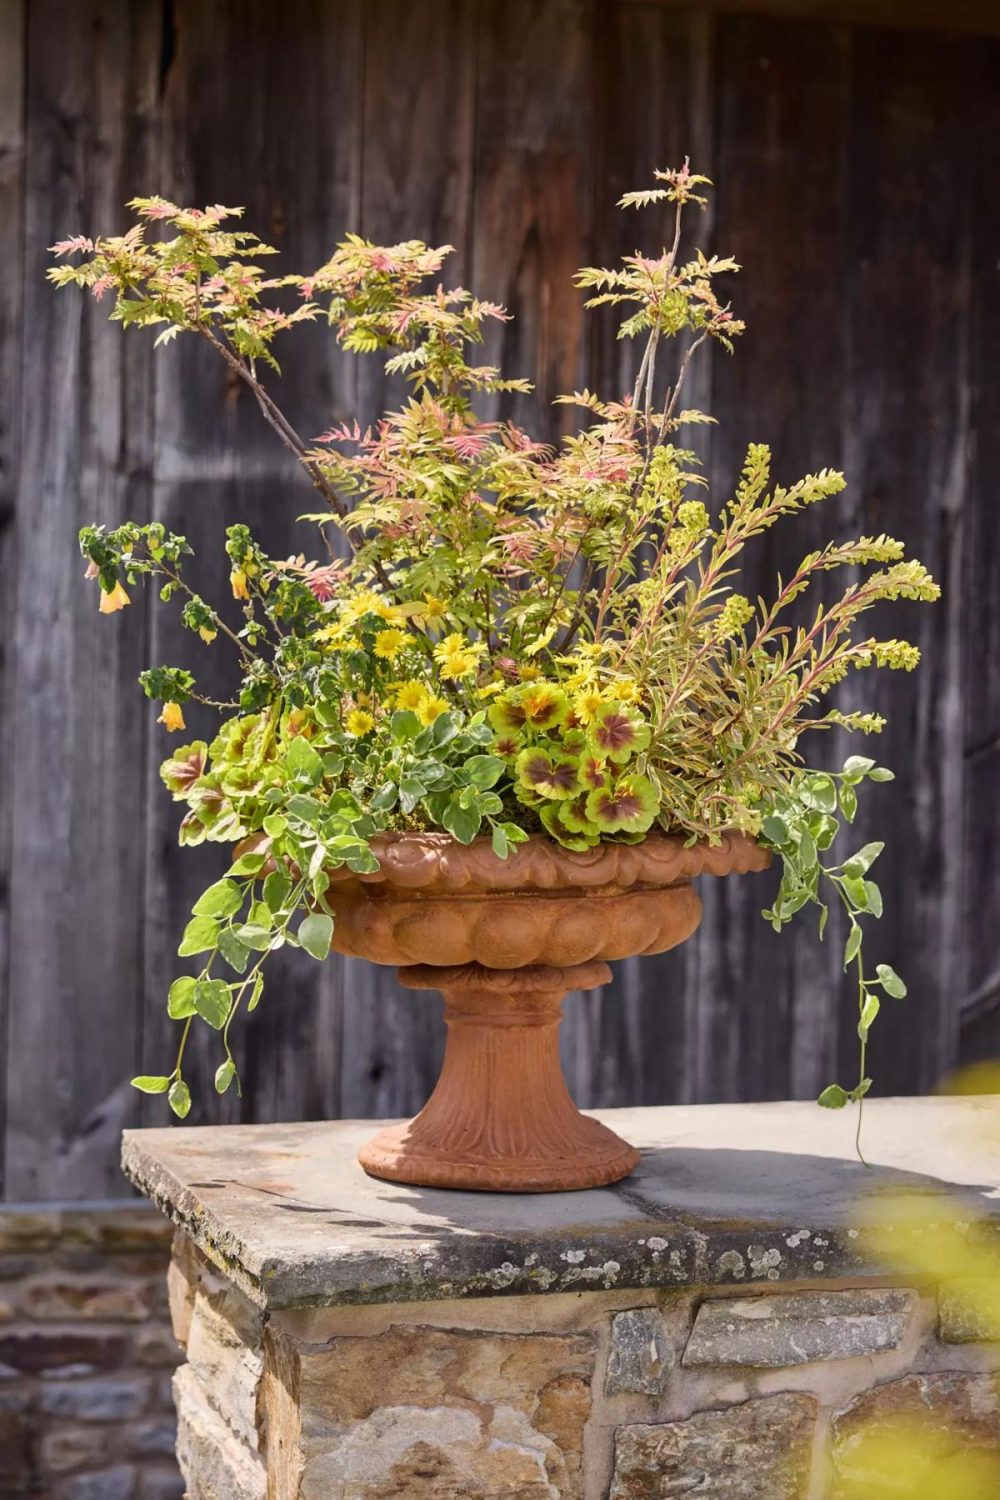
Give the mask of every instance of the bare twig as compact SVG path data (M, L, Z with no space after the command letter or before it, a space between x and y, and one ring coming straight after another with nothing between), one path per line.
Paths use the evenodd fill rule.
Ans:
M229 366L251 390L265 419L308 474L313 483L338 517L345 518L349 512L345 503L329 484L316 464L308 458L306 445L285 417L248 365L203 322L196 324L198 331L223 358Z

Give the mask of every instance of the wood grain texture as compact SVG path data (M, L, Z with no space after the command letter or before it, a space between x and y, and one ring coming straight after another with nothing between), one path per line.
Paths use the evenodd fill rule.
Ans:
M711 24L701 17L671 14L656 6L599 10L595 33L592 212L591 263L608 266L643 243L660 245L670 232L657 212L608 212L622 194L651 180L655 166L691 155L696 162L709 160L713 112L710 106L713 53ZM562 1038L564 1064L580 1098L586 1105L643 1103L696 1098L695 941L673 952L640 962L632 959L615 966L612 986L569 999ZM587 314L587 385L617 397L633 386L638 352L635 342L617 339L615 316L608 311ZM689 404L707 406L710 399L711 361L694 366ZM710 231L711 221L706 215L697 221L700 234ZM702 889L711 902L715 881L703 881Z
M846 202L844 140L850 55L848 36L840 29L742 17L719 25L715 55L718 126L710 173L717 182L712 249L733 255L743 269L725 289L748 326L732 357L713 350L712 406L721 424L712 430L710 474L716 507L731 496L751 440L772 447L774 483L785 483L842 461L841 413L846 333L840 295L845 270ZM841 941L835 916L826 947L818 947L813 918L777 936L760 921L759 908L769 903L775 877L751 891L713 885L688 996L699 1037L695 1074L700 1098L767 1097L779 1078L790 1095L816 1093L835 1069L837 1016L847 1000L839 962ZM803 556L831 535L848 535L852 521L850 502L838 497L774 527L747 549L741 587L749 598L773 597L776 575L789 576ZM840 747L826 742L806 748L825 765ZM742 992L737 1014L733 1014L733 991Z
M592 227L593 81L597 46L597 10L592 0L550 0L541 6L530 0L481 0L476 87L475 210L472 280L479 293L506 306L514 319L490 332L485 345L490 362L501 365L506 375L533 381L533 395L506 395L484 405L490 412L531 426L534 435L548 441L573 425L571 409L550 406L556 394L582 387L586 372L581 300L571 285L574 271L586 261Z
M1000 1056L1000 862L994 810L1000 785L1000 537L996 507L997 477L1000 472L1000 389L996 375L1000 335L1000 211L995 189L996 161L989 146L1000 134L1000 50L994 48L977 58L977 121L970 149L975 179L972 206L969 333L969 460L965 523L962 629L964 708L964 784L962 902L962 948L966 977L961 1016L961 1061L969 1063Z
M403 0L366 0L364 19L364 96L362 124L361 232L382 244L418 237L432 244L456 247L442 277L447 285L462 285L468 276L468 250L471 231L476 7L454 0L429 0L418 8ZM340 1105L343 1116L408 1112L424 1103L436 1077L444 1047L444 1024L439 999L402 994L391 971L345 960L343 1057L353 1059L342 1071ZM400 379L385 380L379 361L371 359L358 364L358 410L363 424L375 419L388 401L398 405L408 389Z
M367 238L384 245L416 238L434 246L452 245L454 253L447 260L443 276L447 286L467 284L472 223L472 187L476 26L477 7L462 0L426 0L418 7L405 0L367 0L364 10L364 84L360 139L362 156L360 230ZM403 377L386 378L379 358L358 361L358 417L363 426L375 421L389 405L399 406L410 390Z
M950 34L997 35L1000 31L1000 12L993 0L953 0L947 5L938 0L841 0L611 0L624 8L651 3L668 11L698 12L723 17L748 15L779 18L785 21L846 22L858 25L889 27L905 30L924 30Z
M3 582L0 597L0 766L11 767L14 748L14 652L10 649L16 617L17 524L19 499L21 308L23 278L24 181L24 94L26 11L24 0L0 0L0 261L7 269L0 281L0 578ZM3 1060L8 1056L10 911L13 801L13 786L10 774L0 774L0 1129L5 1116L7 1075ZM0 1140L0 1193L2 1197L5 1162Z
M294 0L280 10L262 0L250 6L177 4L162 103L161 191L180 200L245 205L247 221L275 244L288 268L311 269L322 262L345 227L358 221L360 6ZM157 366L156 510L161 519L187 535L196 553L190 575L194 586L226 609L225 526L245 520L275 556L316 551L316 528L294 521L301 512L315 509L313 493L261 420L249 391L233 383L212 350L182 339ZM245 1086L242 1102L234 1089L219 1103L210 1084L220 1057L215 1035L199 1036L188 1051L199 1119L315 1117L339 1112L342 1007L341 970L334 964L318 966L302 953L285 952L271 965L264 1001L242 1029L238 1059ZM146 1061L170 1057L177 1044L176 1028L163 1017L162 980L186 968L175 958L178 936L201 887L225 868L226 853L213 844L188 852L176 847L177 808L163 796L156 769L170 746L160 729L153 735L146 777L150 831L147 854L149 928L144 975ZM306 328L285 376L274 379L301 432L314 435L354 408L347 367L324 325ZM234 655L206 649L167 609L154 612L152 659L188 665L212 696L229 697L235 681ZM257 83L239 98L219 82L218 59L239 54L243 74ZM211 715L195 707L188 716L191 735L212 736Z
M146 121L159 44L148 14L110 0L91 0L69 9L43 2L29 7L25 72L26 144L22 390L31 394L23 409L20 486L27 512L20 519L13 649L15 737L9 771L13 803L10 974L11 1009L7 1052L6 1191L12 1197L104 1195L116 1187L115 1140L135 1114L126 1079L136 1060L135 980L143 937L143 805L139 780L127 770L143 760L144 721L135 711L133 684L146 652L141 602L129 627L97 632L95 594L83 588L74 532L86 517L114 523L148 511L148 350L124 341L100 312L77 299L55 298L43 279L48 247L70 225L117 222L136 175L145 175Z
M965 148L978 129L979 43L862 29L854 36L848 170L851 211L847 291L850 340L845 382L845 463L865 531L899 536L941 581L944 598L932 610L904 602L870 616L874 633L910 636L925 656L916 674L885 674L864 685L864 698L890 720L874 752L897 772L893 788L866 797L857 830L862 839L892 818L892 836L876 873L886 892L895 894L873 944L873 958L898 959L911 990L905 1007L887 1006L871 1056L882 1090L899 1092L932 1084L957 1061L958 1003L967 983L960 934L963 775L962 614L976 606L963 593L969 428L969 324L972 158ZM845 1070L855 1049L849 1027L842 1031Z
M767 536L751 585L790 565L824 531L893 530L940 575L947 594L936 610L902 606L885 628L917 638L926 656L919 673L845 683L843 701L882 707L891 725L875 752L898 772L894 788L871 788L857 839L891 833L880 876L887 913L871 947L906 974L912 996L887 1007L874 1036L873 1067L880 1092L925 1090L955 1062L1000 1051L1000 875L995 807L1000 766L1000 535L995 500L998 449L1000 41L920 32L925 21L960 31L974 8L912 7L912 29L851 24L847 3L810 20L730 14L749 7L632 0L263 0L6 1L0 7L0 625L0 1128L7 1197L98 1196L124 1189L115 1169L120 1124L163 1119L161 1104L130 1097L127 1076L167 1061L175 1041L162 1004L180 932L200 884L222 867L221 850L182 851L156 769L170 743L133 684L146 662L185 664L222 694L233 668L139 594L126 616L99 620L74 545L82 521L157 514L196 545L195 580L217 598L225 525L246 518L277 553L314 549L315 535L293 519L312 499L248 400L202 350L181 340L163 351L107 325L102 311L44 285L45 247L69 232L123 224L122 201L140 191L240 204L294 270L318 265L349 227L386 241L416 235L457 246L448 278L509 304L517 319L497 331L487 353L538 384L536 396L492 403L551 440L577 419L551 396L587 383L618 394L629 383L634 356L603 317L584 318L572 271L656 241L655 215L618 215L613 200L686 152L721 185L698 238L746 264L732 295L751 328L735 354L704 362L689 395L721 420L695 443L723 499L749 440L771 441L780 480L829 463L847 469L849 493ZM613 985L568 1000L563 1065L581 1106L806 1095L855 1067L854 1015L840 975L838 934L775 937L759 919L773 876L700 882L707 913L699 935L672 955L617 964ZM317 966L294 954L276 965L265 999L238 1041L246 1097L215 1100L213 1038L197 1042L191 1066L201 1121L410 1114L425 1102L442 1058L440 1000L401 992L390 973L352 959ZM322 326L301 331L281 384L284 401L306 434L397 396L375 363L344 360ZM212 729L192 710L189 737Z

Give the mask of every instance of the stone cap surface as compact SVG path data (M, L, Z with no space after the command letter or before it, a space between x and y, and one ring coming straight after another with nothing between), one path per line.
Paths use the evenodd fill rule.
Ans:
M854 1156L854 1117L822 1110L811 1102L620 1109L593 1113L641 1150L641 1165L627 1180L608 1188L562 1194L485 1194L415 1188L366 1177L355 1154L374 1129L372 1121L146 1129L124 1133L123 1170L256 1304L269 1309L535 1293L828 1280L886 1273L867 1256L862 1232L879 1194L915 1188L941 1196L941 1218L987 1217L1000 1235L1000 1097L873 1100L865 1106L864 1146L869 1169Z

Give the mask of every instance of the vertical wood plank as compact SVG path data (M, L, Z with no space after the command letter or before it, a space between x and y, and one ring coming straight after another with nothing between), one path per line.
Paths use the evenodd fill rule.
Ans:
M705 85L711 66L712 28L704 18L673 14L654 6L616 7L601 13L593 35L595 88L592 252L594 264L611 265L640 246L654 253L669 232L657 210L622 212L615 205L624 192L652 184L654 168L678 164L689 154L698 169L704 169L713 121ZM695 1018L688 1001L696 993L689 972L695 949L689 944L669 955L617 964L610 988L570 1000L562 1047L575 1098L582 1104L603 1106L684 1099L694 1074ZM617 398L631 388L640 351L636 342L616 339L617 318L608 310L585 312L584 333L588 357L587 384L608 398ZM705 219L696 217L695 232L705 233Z
M21 413L20 386L22 263L24 220L24 91L26 10L24 0L0 0L0 266L4 267L0 280L0 577L5 581L0 605L0 768L0 876L0 1199L4 1194L9 1003L9 960L13 787L9 774L14 748L14 708L13 681L16 662L10 647L15 623L15 583L17 566L18 470Z
M406 0L368 0L364 12L364 86L360 228L365 237L383 245L417 238L433 246L451 244L454 251L445 264L443 279L448 286L466 284L471 220L474 59L477 5L461 0L426 0L418 7ZM382 354L357 361L358 418L364 427L407 399L410 389L403 377L386 378Z
M404 0L369 0L365 8L365 49L361 232L379 244L415 238L456 247L442 274L445 285L463 285L469 272L476 7L461 0L428 0L418 8ZM441 998L404 990L397 984L395 971L349 959L345 962L344 1066L340 1107L343 1116L392 1116L414 1112L425 1103L439 1071L445 1037ZM385 379L380 356L363 361L358 368L358 416L364 425L407 399L408 387L401 378Z
M539 440L552 442L578 422L572 408L550 405L557 394L582 388L588 377L588 347L581 295L573 285L573 272L590 261L593 244L598 97L596 69L600 46L598 16L609 27L618 28L619 17L585 0L553 0L542 6L526 0L482 0L477 53L474 228L472 251L472 286L477 293L505 305L513 319L488 333L484 358L510 377L528 378L536 385L533 394L493 397L483 404L484 415L515 420ZM605 1006L600 993L568 997L560 1047L571 1090L579 1103L588 1104L605 1097L596 1073Z
M490 416L507 416L528 427L537 439L550 440L573 423L572 408L550 406L555 395L581 386L586 370L582 299L572 283L573 272L588 258L592 226L593 85L595 9L591 0L550 0L542 6L527 0L482 0L477 67L473 284L479 294L505 304L514 319L489 333L487 357L510 377L526 377L536 384L533 395L506 395L489 403Z
M978 132L978 42L860 28L855 35L849 162L851 218L849 304L850 347L845 415L845 461L867 532L896 534L939 578L945 594L937 606L899 603L870 617L874 633L909 636L922 648L924 659L914 675L886 674L864 683L864 699L886 714L890 722L874 753L897 773L894 786L868 795L858 837L890 834L877 874L887 894L886 916L872 935L872 957L899 964L911 989L905 1004L885 1006L873 1039L872 1065L881 1093L928 1089L957 1057L957 1002L966 986L960 935L963 778L962 638L964 529L969 431L968 370L972 157L967 148ZM853 1061L857 1042L844 1027L845 1070Z
M278 247L284 269L309 271L322 263L357 215L361 42L360 7L355 1L292 0L278 10L264 0L242 5L181 0L174 8L170 67L164 79L164 133L160 179L152 188L182 202L243 204L246 225ZM232 382L211 351L182 340L157 354L155 508L160 519L188 536L196 552L190 574L193 585L227 610L228 568L223 549L225 526L243 520L275 557L321 549L315 528L294 521L297 514L314 508L311 488L261 419L250 394ZM188 1055L195 1105L188 1122L335 1116L339 1110L341 1047L341 968L333 961L318 966L305 955L286 951L272 957L261 1008L232 1031L245 1092L218 1100L210 1083L219 1059L217 1039L197 1027ZM178 939L199 891L228 864L226 850L214 845L184 851L177 846L177 808L164 793L156 769L171 747L160 729L152 735L149 769L148 921L145 961L145 1055L149 1067L171 1066L177 1031L165 1016L165 988L187 966L175 957ZM274 385L279 400L303 435L317 433L353 408L346 367L326 326L301 326L278 357L287 368ZM213 696L230 697L237 665L215 646L210 650L178 625L175 613L161 606L153 613L152 660L188 666ZM195 707L188 716L189 738L212 738L216 716ZM146 1101L145 1118L163 1123L162 1100Z
M713 366L712 409L720 424L713 432L711 476L716 507L730 496L751 440L772 446L774 483L791 483L805 473L841 462L840 407L844 376L843 282L846 218L844 147L849 73L847 32L836 27L740 17L718 21L715 81L718 115L714 251L733 255L744 270L726 286L737 312L749 325L730 358L716 350ZM776 883L774 875L703 882L707 915L696 941L697 974L693 985L700 1039L695 1083L699 1098L784 1097L815 1093L835 1067L837 1005L842 1003L835 920L828 943L820 949L812 919L775 936L759 917ZM773 595L777 574L785 575L830 533L847 535L851 519L839 497L777 526L747 548L739 587L751 598ZM801 747L811 763L827 764L836 747L818 737Z
M624 192L654 185L654 170L678 165L689 155L695 170L708 171L704 155L712 125L711 99L698 90L698 81L710 66L713 28L700 17L674 13L654 4L617 6L601 15L594 33L595 112L593 150L593 253L595 264L611 265L640 248L654 254L673 231L663 209L623 210L615 206ZM616 338L619 319L613 309L585 312L585 330L591 378L602 381L601 392L614 399L631 391L642 352L642 340ZM705 217L694 212L691 216L697 235L705 237Z
M1000 1058L1000 954L996 938L1000 927L1000 869L995 812L1000 776L1000 532L996 504L996 477L1000 470L1000 390L996 375L997 352L1000 348L1000 212L995 185L1000 176L1000 43L992 39L977 46L978 84L975 134L968 146L974 166L972 277L970 321L970 470L966 504L965 576L961 592L963 607L965 746L962 945L966 973L960 1056L963 1063Z
M28 8L26 107L27 147L22 388L32 394L23 412L21 492L29 509L19 528L19 558L13 643L16 660L13 713L17 728L10 771L13 801L10 984L15 1003L8 1031L7 1193L14 1198L100 1196L124 1189L117 1172L118 1133L134 1116L127 1080L134 1068L143 899L142 719L135 711L133 686L146 646L141 603L126 620L98 620L95 593L82 584L75 529L92 518L115 524L126 515L146 512L149 436L146 356L79 295L55 295L44 279L48 246L71 231L115 224L148 141L159 45L158 9L97 0L67 8L42 0Z

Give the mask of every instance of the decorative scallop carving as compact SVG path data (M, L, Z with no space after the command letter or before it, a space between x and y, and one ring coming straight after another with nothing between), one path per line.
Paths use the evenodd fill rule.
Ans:
M750 839L728 834L718 847L686 847L680 838L653 834L638 846L607 844L583 853L570 852L543 838L530 839L505 861L496 858L486 838L464 847L446 835L386 836L374 844L381 870L368 876L336 871L327 898L337 918L333 943L339 952L384 964L481 964L506 971L537 963L565 965L663 952L689 937L700 921L701 903L689 880L700 873L724 874L765 868L771 856Z
M331 890L327 898L336 916L334 947L345 954L393 965L429 964L454 965L476 962L495 969L517 969L533 963L564 965L663 952L685 940L698 927L702 902L689 883L665 888L611 892L579 890L553 893L430 896L416 899L397 894Z
M582 853L568 850L539 835L514 848L505 861L497 858L487 837L463 846L447 834L385 834L376 837L371 846L380 863L379 871L358 876L345 869L331 872L331 879L343 885L384 885L421 892L513 891L672 885L707 873L718 876L766 869L771 855L748 836L733 832L723 834L719 845L699 843L689 847L680 836L652 832L640 844L602 843Z

